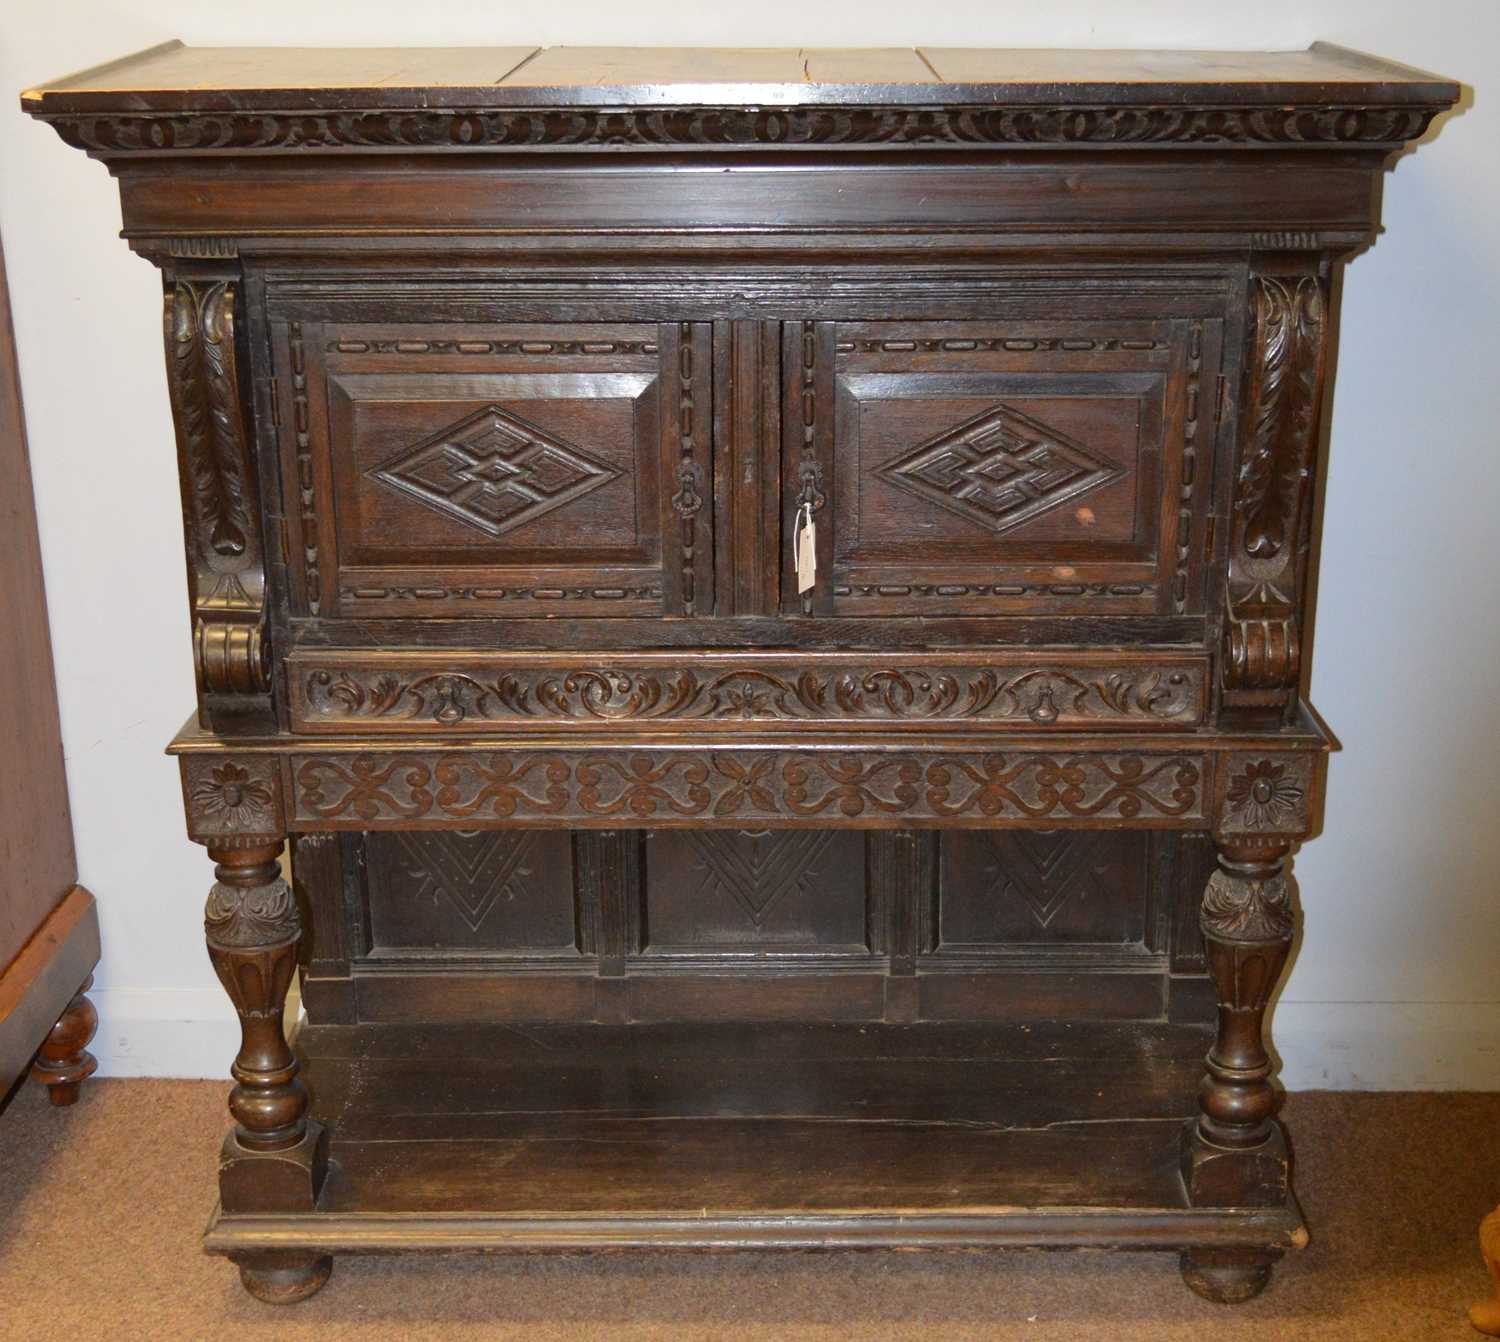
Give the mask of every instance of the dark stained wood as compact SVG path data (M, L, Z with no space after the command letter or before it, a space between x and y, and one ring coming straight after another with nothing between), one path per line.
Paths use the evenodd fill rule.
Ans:
M81 993L99 959L98 917L93 896L79 886L60 731L57 696L25 424L4 257L0 251L0 632L0 683L6 687L0 711L0 887L0 1089L7 1090L42 1046L45 1060L35 1077L47 1084L54 1104L71 1104L96 1063L85 1047L94 1034L94 1007Z
M1449 81L1322 44L1294 53L759 49L214 50L169 45L23 94L23 107L116 174L128 243L164 272L169 366L184 485L200 716L176 738L189 835L219 860L207 939L244 1031L209 1249L233 1256L253 1295L288 1302L320 1288L334 1253L418 1249L1074 1246L1174 1250L1193 1291L1244 1300L1304 1238L1261 1025L1291 937L1284 857L1318 829L1329 735L1299 693L1338 265L1377 234L1380 172L1458 97ZM310 1021L293 1059L279 1024L287 980L300 960ZM816 570L803 588L792 545L807 526ZM272 858L292 838L291 889Z

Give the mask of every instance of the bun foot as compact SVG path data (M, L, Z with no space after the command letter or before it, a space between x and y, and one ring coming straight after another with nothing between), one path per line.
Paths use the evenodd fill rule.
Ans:
M269 1304L293 1304L313 1296L325 1285L332 1271L332 1257L300 1253L269 1253L235 1256L244 1289L256 1299Z
M84 994L92 983L92 975L70 1002L43 1042L31 1070L32 1079L47 1086L51 1104L56 1107L70 1106L78 1100L81 1083L95 1072L98 1061L85 1049L97 1030L98 1018L96 1009Z
M1250 1300L1262 1292L1271 1278L1274 1257L1261 1252L1238 1250L1199 1250L1183 1253L1180 1262L1183 1278L1189 1289L1204 1299L1221 1304L1237 1304Z

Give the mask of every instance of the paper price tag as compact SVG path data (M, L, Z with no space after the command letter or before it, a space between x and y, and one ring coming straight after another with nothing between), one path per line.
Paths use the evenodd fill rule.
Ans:
M804 505L799 509L794 552L799 594L805 594L814 587L816 579L816 532L810 505Z

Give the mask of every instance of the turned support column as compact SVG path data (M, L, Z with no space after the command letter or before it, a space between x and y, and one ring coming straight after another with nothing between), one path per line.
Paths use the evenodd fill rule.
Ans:
M1182 1173L1192 1206L1281 1206L1289 1199L1289 1166L1284 1137L1273 1117L1276 1101L1263 1031L1265 1010L1289 956L1295 925L1290 885L1283 869L1290 842L1255 838L1218 841L1218 867L1207 884L1200 911L1200 924L1217 999L1217 1030L1199 1092L1199 1114L1185 1133ZM1198 1294L1219 1303L1237 1303L1257 1295L1267 1283L1280 1250L1215 1249L1188 1251L1181 1260L1185 1282Z
M278 1151L296 1146L305 1136L306 1089L298 1076L299 1066L285 1038L282 1016L295 968L302 927L289 885L282 879L278 860L282 843L242 849L209 847L217 878L205 907L205 934L211 961L239 1016L243 1042L231 1071L236 1083L228 1107L236 1121L235 1140L246 1151Z
M1262 1035L1265 1009L1285 965L1293 939L1295 916L1284 865L1289 843L1220 842L1217 868L1207 884L1200 912L1200 923L1218 1003L1216 1039L1206 1058L1206 1073L1199 1091L1198 1135L1218 1148L1243 1149L1261 1146L1272 1137L1275 1094L1269 1080L1271 1066Z
M239 1016L242 1041L231 1071L235 1082L228 1104L236 1126L226 1138L220 1161L220 1201L224 1214L269 1214L315 1210L326 1166L326 1142L320 1125L307 1119L308 1096L282 1025L286 998L297 964L302 927L291 889L280 873L281 840L235 848L207 845L217 876L205 908L205 932L210 959ZM244 1285L257 1299L286 1304L310 1296L326 1281L332 1266L329 1257L296 1252L264 1252L237 1256Z

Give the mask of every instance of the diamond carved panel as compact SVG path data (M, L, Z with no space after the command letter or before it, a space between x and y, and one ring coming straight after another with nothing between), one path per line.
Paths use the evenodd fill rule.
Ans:
M876 473L896 487L965 518L996 534L1009 531L1052 509L1110 483L1124 473L1123 468L1099 458L1063 434L1006 406L998 405L879 469Z
M611 482L622 473L614 467L594 460L577 447L554 438L535 425L493 404L441 430L397 457L367 472L371 477L443 513L497 537L526 524Z
M996 859L997 893L1002 898L1016 898L1024 903L1039 926L1046 929L1066 903L1092 888L1100 835L1079 831L1018 831L1004 833L992 832L987 836Z
M531 832L457 832L450 834L419 832L398 834L397 840L415 862L408 875L421 883L412 896L417 901L432 895L449 901L471 931L477 932L498 900L517 897L522 891L510 888L517 879L529 874L521 868L537 837Z
M736 832L725 835L711 831L688 831L686 836L696 855L702 876L701 890L719 889L728 893L745 912L754 926L759 928L775 905L792 890L805 893L821 878L814 865L832 840L832 832L825 830L798 831Z

